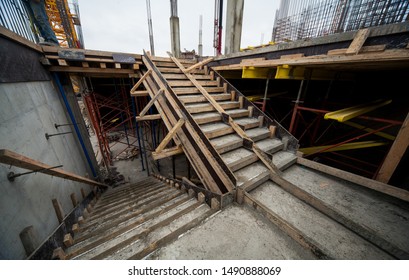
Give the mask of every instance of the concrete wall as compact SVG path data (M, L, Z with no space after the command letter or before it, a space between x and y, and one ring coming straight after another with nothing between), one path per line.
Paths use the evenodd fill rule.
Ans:
M51 134L61 132L74 131L72 127L61 127L57 130L53 124L71 123L67 116L58 91L51 81L30 81L32 82L0 83L0 149L7 149L50 165L63 165L62 169L84 176L89 172L89 168L84 160L75 134L56 136L46 140L45 133ZM11 171L15 173L26 172L26 170L0 164L0 259L23 259L27 257L19 235L25 227L32 225L37 233L39 242L43 242L59 224L52 203L52 199L56 198L61 204L65 214L69 213L73 207L70 197L70 193L75 193L78 200L82 201L81 188L88 194L91 190L89 186L60 178L52 177L41 173L28 175L16 178L14 182L9 182L6 175Z

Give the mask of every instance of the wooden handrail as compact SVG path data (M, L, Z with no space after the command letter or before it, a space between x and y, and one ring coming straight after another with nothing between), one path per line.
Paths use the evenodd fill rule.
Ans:
M35 171L49 175L58 177L70 180L88 184L97 186L108 187L108 186L104 184L75 174L70 172L65 171L61 169L49 169L53 167L43 163L24 156L9 150L5 149L0 149L0 162L6 164L12 165L18 167Z

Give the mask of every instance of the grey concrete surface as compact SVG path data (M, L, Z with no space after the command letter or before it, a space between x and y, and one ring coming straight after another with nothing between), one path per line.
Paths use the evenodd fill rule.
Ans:
M62 127L57 130L53 124L60 124L71 123L66 114L58 92L50 81L41 82L13 83L0 83L0 133L1 149L7 149L52 166L63 165L62 169L83 176L87 176L88 165L82 159L82 151L77 142L75 134L56 136L46 140L45 133L53 134L54 133L72 131L70 127ZM7 181L7 174L11 171L15 173L26 172L28 170L7 166L0 163L0 259L25 259L26 255L19 236L20 232L28 226L32 225L38 234L40 242L44 241L59 224L52 203L52 199L56 198L61 205L66 215L74 208L69 195L74 192L78 200L82 200L81 187L89 194L91 187L80 183L39 173L19 177L13 182Z
M262 203L290 224L300 230L307 237L311 240L325 253L331 258L352 260L361 259L391 259L392 257L335 221L281 189L281 188L272 182L267 181L249 194Z
M289 237L270 223L270 222L260 215L249 208L232 203L229 207L207 219L204 223L179 237L179 239L156 251L149 256L148 259L164 259L169 260L174 259L178 260L189 259L207 259L216 260L229 259L234 260L245 259L314 259L314 255L302 248Z

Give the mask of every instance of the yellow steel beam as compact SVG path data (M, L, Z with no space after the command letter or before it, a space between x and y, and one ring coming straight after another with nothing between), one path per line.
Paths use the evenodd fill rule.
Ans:
M270 73L275 70L270 68L254 67L243 67L242 72L242 78L247 78L262 79L266 79L268 78Z
M372 111L380 107L382 107L392 102L392 100L378 100L373 102L347 108L332 112L327 113L324 115L324 119L331 119L336 120L340 122L344 122L351 119L364 114L368 112Z
M325 149L327 149L328 150L322 151L325 152L331 152L345 150L360 149L365 148L369 148L378 146L382 146L388 144L387 142L375 141L363 141L361 142L356 142L348 143L328 149L327 148L331 147L333 145L322 146L318 146L303 148L299 149L299 151L307 155L315 153Z
M363 126L354 122L349 121L345 121L344 124L357 128L363 130L367 132L372 132L376 130ZM387 133L381 132L376 132L374 134L384 138L390 140L394 141L396 137Z
M276 72L275 79L304 79L304 75L305 69L304 67L295 67L287 65L280 65L282 66L277 66L277 70Z

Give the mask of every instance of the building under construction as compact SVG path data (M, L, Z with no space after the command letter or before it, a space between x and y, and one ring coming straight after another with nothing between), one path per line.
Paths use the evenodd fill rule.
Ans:
M150 36L151 52L136 54L84 49L77 2L69 3L65 0L45 1L48 17L61 47L38 45L42 42L19 1L5 0L0 3L0 140L0 205L2 218L0 224L0 259L372 259L409 259L409 178L407 173L409 160L409 98L405 92L409 68L409 2L402 0L331 0L281 1L280 9L276 12L271 43L259 46L240 46L244 0L227 1L225 53L221 54L221 25L224 1L215 1L215 56L205 58L180 52L177 1L172 0L170 19L172 42L170 57L154 56L153 36Z

